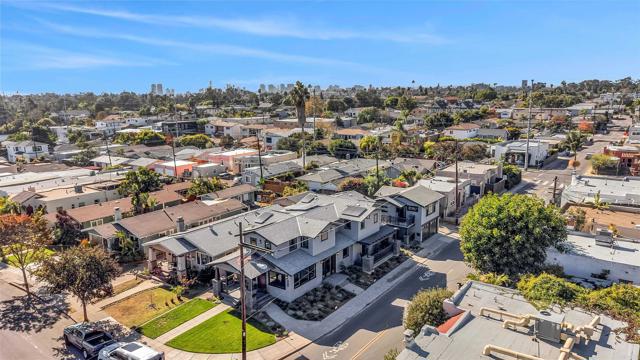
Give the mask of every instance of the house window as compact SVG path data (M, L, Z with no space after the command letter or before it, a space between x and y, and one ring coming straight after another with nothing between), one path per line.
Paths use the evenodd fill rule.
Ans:
M266 240L265 241L265 248L269 250L273 249L272 248L272 243L270 241Z
M308 238L302 238L300 245L301 249L302 248L308 249L309 247L309 243Z
M350 221L345 224L345 229L350 230L351 230L351 223Z
M365 228L365 222L363 221L361 222L360 223L360 228L361 230Z
M299 272L294 275L294 288L297 288L306 283L316 278L316 264L314 264Z
M320 240L323 241L327 240L328 238L328 231L323 231L325 232L321 232L320 236Z
M272 270L270 270L269 273L269 285L277 288L284 289L286 288L286 275Z
M297 238L295 239L289 240L289 252L291 252L297 249Z
M250 245L257 246L257 239L253 237L250 237Z
M378 223L378 215L376 212L373 216L373 220L374 224L377 223Z
M349 247L347 247L343 249L342 254L342 258L344 259L349 257Z
M407 206L407 211L416 212L418 212L418 207L416 206Z

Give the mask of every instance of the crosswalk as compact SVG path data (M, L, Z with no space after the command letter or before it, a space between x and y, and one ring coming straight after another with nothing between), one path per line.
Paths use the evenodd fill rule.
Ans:
M537 184L537 185L546 186L553 186L553 182L552 180L534 179L533 182ZM558 185L558 189L562 189L566 186L563 183Z

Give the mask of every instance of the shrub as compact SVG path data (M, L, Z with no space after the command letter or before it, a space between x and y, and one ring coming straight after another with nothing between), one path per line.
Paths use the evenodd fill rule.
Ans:
M541 309L547 308L551 305L555 304L565 306L572 304L581 296L587 293L586 289L570 282L566 280L550 274L543 273L538 276L528 275L523 276L517 285L518 289L527 300L533 304L536 308Z
M511 279L505 274L489 273L482 274L470 273L467 277L468 279L482 282L498 286L507 286L511 283Z
M396 360L398 355L401 353L395 348L394 348L390 350L384 355L384 360Z
M444 289L433 288L433 289L423 290L417 293L412 299L407 309L407 315L404 323L404 327L418 332L425 325L437 326L443 323L447 317L443 307L443 301L454 294L450 290Z

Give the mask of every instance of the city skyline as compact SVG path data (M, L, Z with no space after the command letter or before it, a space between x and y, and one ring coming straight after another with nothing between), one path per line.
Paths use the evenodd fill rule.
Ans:
M639 37L640 31L634 24L634 16L640 9L640 3L622 1L613 3L573 3L521 2L401 3L393 7L377 2L366 5L360 2L338 3L248 3L240 9L229 3L137 3L47 2L39 3L3 2L1 17L2 63L0 86L3 93L74 92L148 92L151 83L161 83L179 93L205 88L211 80L216 88L231 84L255 91L262 84L289 84L297 80L318 85L412 86L456 85L486 83L518 86L522 78L555 84L596 78L614 80L630 76L637 78L640 74L634 60L640 57L640 45L630 40Z

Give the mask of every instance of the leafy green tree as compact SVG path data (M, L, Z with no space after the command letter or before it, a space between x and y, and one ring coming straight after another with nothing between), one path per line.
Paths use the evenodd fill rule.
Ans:
M511 281L508 276L504 274L489 273L481 274L471 273L466 276L470 280L478 281L498 286L508 286Z
M506 179L506 186L507 188L511 188L521 182L521 171L516 165L508 164L503 164L503 175Z
M328 110L335 113L341 113L347 110L348 109L348 105L342 100L338 99L329 99L327 102L327 110Z
M200 149L208 148L212 146L211 138L204 134L196 134L192 135L186 135L182 136L177 139L177 143L181 146L194 146Z
M385 99L384 103L384 107L387 108L393 108L393 109L397 108L399 98L396 96L389 96Z
M38 213L32 217L22 214L6 214L0 216L0 245L3 255L8 255L11 257L10 264L20 269L22 273L26 292L30 297L30 288L27 276L27 269L29 265L40 263L46 257L46 247L50 242L51 238L51 234L46 222Z
M9 197L5 196L4 197L0 197L0 215L5 214L19 214L21 213L21 209L19 204L9 199Z
M83 318L85 322L89 321L86 308L87 304L104 297L113 294L113 289L111 282L120 274L120 269L114 260L103 250L97 247L79 247L71 248L55 256L45 259L40 267L35 271L35 275L44 285L45 290L53 295L65 292L69 292L79 300L83 309Z
M136 212L139 213L143 212L148 206L148 193L158 190L162 187L159 174L153 171L143 167L142 167L134 171L129 171L126 175L124 180L120 184L118 191L122 196L131 196L131 203L136 208ZM146 197L141 194L147 194Z
M406 315L404 322L404 327L418 333L425 325L438 326L445 322L447 318L443 305L443 301L453 295L451 291L441 288L433 288L419 291L411 300L407 308Z
M374 107L370 107L363 109L358 113L357 118L357 124L368 123L381 122L382 118L382 115L379 109Z
M536 197L524 195L505 194L501 196L490 194L480 199L476 205L472 207L463 219L460 229L461 247L466 262L482 273L492 272L505 274L511 276L539 271L542 267L546 258L546 250L551 246L559 247L567 239L567 232L564 218L560 213L558 208L553 205L546 205L543 200Z
M384 171L380 169L376 172L375 168L365 177L364 181L367 188L367 195L372 197L383 185L390 185L391 179L387 177Z
M436 143L432 141L427 141L423 143L423 150L426 158L427 158L431 159L435 157L435 150L434 148Z
M279 150L286 150L290 151L297 152L300 150L300 141L294 137L287 137L279 140L277 144L276 143L276 148Z
M397 108L401 110L409 112L409 113L417 107L417 104L414 98L410 96L404 95L402 95L398 100L397 104Z
M401 181L406 183L410 186L412 186L416 184L418 180L422 179L422 174L418 173L415 169L410 169L408 170L403 170L398 178Z
M485 158L488 156L487 151L488 150L487 145L479 143L464 143L461 149L460 155L463 160L472 161L477 161Z
M545 309L554 304L564 306L572 304L581 296L587 293L586 289L570 282L566 280L547 273L543 273L537 276L529 274L524 275L517 284L517 287L524 297L538 309Z
M611 156L604 154L594 154L591 159L592 168L597 175L601 171L608 169L614 169L618 164L618 160Z
M373 153L379 149L380 143L379 138L376 136L370 135L366 135L361 139L359 144L360 148L361 151L367 154Z
M332 140L328 147L328 149L332 156L344 158L345 157L350 156L352 157L357 154L357 149L356 145L352 142L348 140L340 139Z
M295 181L295 182L291 184L286 186L283 190L283 194L281 194L285 197L294 195L309 191L308 186L306 183L299 181Z
M191 185L187 191L187 195L190 197L194 197L205 194L222 190L227 186L218 178L214 177L209 179L203 178L197 178L193 180Z
M479 102L489 101L493 100L497 98L497 93L494 89L490 88L486 88L478 91L475 96L475 100Z
M347 191L355 191L360 193L364 195L368 195L368 187L363 178L348 177L343 180L338 186L338 192Z
M81 225L66 212L66 210L61 210L56 213L56 220L53 231L55 243L56 245L73 246L78 245L83 236L81 229Z
M425 116L424 121L425 126L430 129L442 129L449 126L453 125L454 120L451 115L445 112L441 112Z

